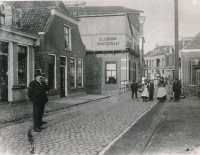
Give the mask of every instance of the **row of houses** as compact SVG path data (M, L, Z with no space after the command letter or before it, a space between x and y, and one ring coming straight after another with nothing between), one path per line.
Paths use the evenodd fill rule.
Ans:
M182 37L179 41L179 80L181 80L185 95L199 96L200 98L200 34L199 32L196 36L192 37ZM155 79L155 80L162 76L166 79L174 79L175 63L174 47L172 46L157 46L154 50L149 52L144 55L145 73L145 77L150 77L150 79Z
M139 15L143 11L120 7L66 7L62 1L17 1L11 2L7 1L2 3L0 9L0 16L1 20L0 31L0 66L1 102L5 99L10 102L22 100L26 99L27 86L34 78L35 72L41 72L49 81L50 88L49 100L67 96L74 96L87 93L113 95L118 94L123 85L128 84L130 80L140 80L143 75L143 66L142 62L143 56L143 45L144 43L143 28L145 17ZM7 87L7 93L5 90Z

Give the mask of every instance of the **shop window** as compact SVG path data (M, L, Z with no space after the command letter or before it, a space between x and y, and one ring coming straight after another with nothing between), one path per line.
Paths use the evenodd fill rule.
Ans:
M27 47L23 46L18 46L18 85L21 86L27 86Z
M49 73L48 71L49 75L48 78L49 76L49 86L51 89L55 89L55 79L56 81L55 76L55 56L53 55L49 55L48 58L48 59Z
M117 83L117 77L116 79L117 75L116 77L117 73L117 69L116 71L117 65L116 63L106 63L106 83L109 84L113 83Z
M83 60L78 60L78 86L83 86Z
M162 66L166 65L165 64L165 61L163 57L162 59Z
M70 36L71 36L70 32L71 34L70 27L65 26L64 28L64 32L65 44L65 49L67 49L71 50L71 39Z
M70 87L76 87L75 81L76 77L76 72L75 63L75 59L74 58L70 58Z

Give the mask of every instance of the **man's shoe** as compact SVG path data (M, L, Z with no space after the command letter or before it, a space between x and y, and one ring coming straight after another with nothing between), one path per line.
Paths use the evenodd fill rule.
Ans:
M34 132L42 132L42 130L38 128L36 128L35 127Z
M42 127L37 128L40 130L44 130L46 128Z
M138 99L135 100L138 101Z
M131 101L133 100L132 98Z
M41 125L42 124L43 125L48 123L43 121L42 121Z

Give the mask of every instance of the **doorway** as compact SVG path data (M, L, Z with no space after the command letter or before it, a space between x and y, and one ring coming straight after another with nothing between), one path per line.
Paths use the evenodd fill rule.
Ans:
M66 62L66 57L62 56L60 58L60 97L64 97L67 96L67 80L66 67L67 69Z

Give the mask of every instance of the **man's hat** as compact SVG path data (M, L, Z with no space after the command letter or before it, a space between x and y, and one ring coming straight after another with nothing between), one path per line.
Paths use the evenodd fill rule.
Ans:
M39 72L37 73L35 73L34 77L41 76L43 75Z

